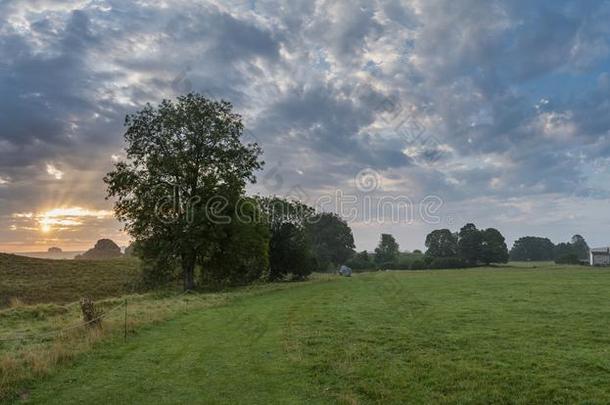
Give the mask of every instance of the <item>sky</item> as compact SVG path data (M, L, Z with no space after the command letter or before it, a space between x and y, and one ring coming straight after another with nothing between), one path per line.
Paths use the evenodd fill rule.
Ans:
M524 235L545 236L558 243L579 232L593 246L610 246L610 1L517 0L259 1L174 1L2 0L0 8L0 252L40 251L56 245L66 250L85 250L105 236L125 246L129 239L113 216L102 178L123 155L124 116L145 106L192 91L231 102L244 119L247 139L261 144L266 164L248 193L291 197L347 217L359 249L374 249L381 232L394 234L403 250L422 249L426 233L436 228L458 229L467 222L500 229L510 243Z

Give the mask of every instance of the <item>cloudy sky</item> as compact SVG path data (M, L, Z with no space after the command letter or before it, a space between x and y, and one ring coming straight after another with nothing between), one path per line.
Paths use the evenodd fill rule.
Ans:
M453 0L323 1L165 1L5 0L0 3L0 251L35 251L58 245L66 250L86 249L103 236L124 244L129 240L112 216L112 201L106 201L102 177L122 155L123 117L143 106L193 90L230 101L244 117L249 136L263 146L266 165L250 192L296 197L340 211L350 219L359 249L373 248L382 232L394 233L403 249L422 248L426 232L441 227L456 229L467 222L500 228L510 242L522 235L548 236L557 243L579 232L593 245L610 245L610 1ZM376 209L368 216L366 202L409 200L411 213L398 219ZM327 203L336 196L349 206Z

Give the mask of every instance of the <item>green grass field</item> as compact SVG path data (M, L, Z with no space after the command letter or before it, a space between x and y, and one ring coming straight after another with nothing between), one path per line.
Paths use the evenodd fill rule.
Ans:
M238 297L223 305L189 311L162 323L141 328L124 343L119 337L101 344L66 365L55 368L49 376L35 380L22 388L21 401L28 403L353 403L610 403L610 270L543 265L536 268L521 267L462 270L363 273L350 278L333 278Z
M124 294L133 291L133 287L139 278L138 261L134 259L126 258L102 261L58 260L40 259L0 253L0 308L19 303L27 304L48 303L65 303L78 300L84 295L88 295L95 299L99 299Z

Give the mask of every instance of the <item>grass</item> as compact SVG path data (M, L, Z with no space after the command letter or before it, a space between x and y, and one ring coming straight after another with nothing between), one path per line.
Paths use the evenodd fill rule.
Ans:
M39 379L47 375L57 367L69 362L80 354L87 352L103 342L123 337L125 322L124 304L127 303L127 329L129 335L184 314L226 304L238 298L299 286L296 282L281 284L260 284L217 293L197 293L181 294L169 290L122 296L96 301L96 308L107 314L102 321L102 329L90 329L82 326L82 315L77 302L66 304L41 304L17 307L0 310L0 403L15 398L23 384ZM328 276L317 275L310 282L322 280Z
M237 294L229 301L173 316L171 320L138 330L125 344L118 338L100 345L71 361L69 366L54 368L48 377L30 380L21 393L24 403L320 403L575 403L610 403L610 353L610 304L610 272L600 269L543 265L535 268L522 265L514 267L432 271L377 272L318 282L290 285L295 288L269 288L254 294Z
M135 283L139 280L138 259L125 258L103 261L85 261L40 259L0 253L0 308L10 306L18 306L24 304L51 303L68 303L79 299L84 295L88 295L95 299L101 299L133 292Z

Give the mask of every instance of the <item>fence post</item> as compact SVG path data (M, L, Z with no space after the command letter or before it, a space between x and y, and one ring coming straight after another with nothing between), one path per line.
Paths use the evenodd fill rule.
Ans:
M127 337L127 299L125 299L124 308L124 340L126 343Z

